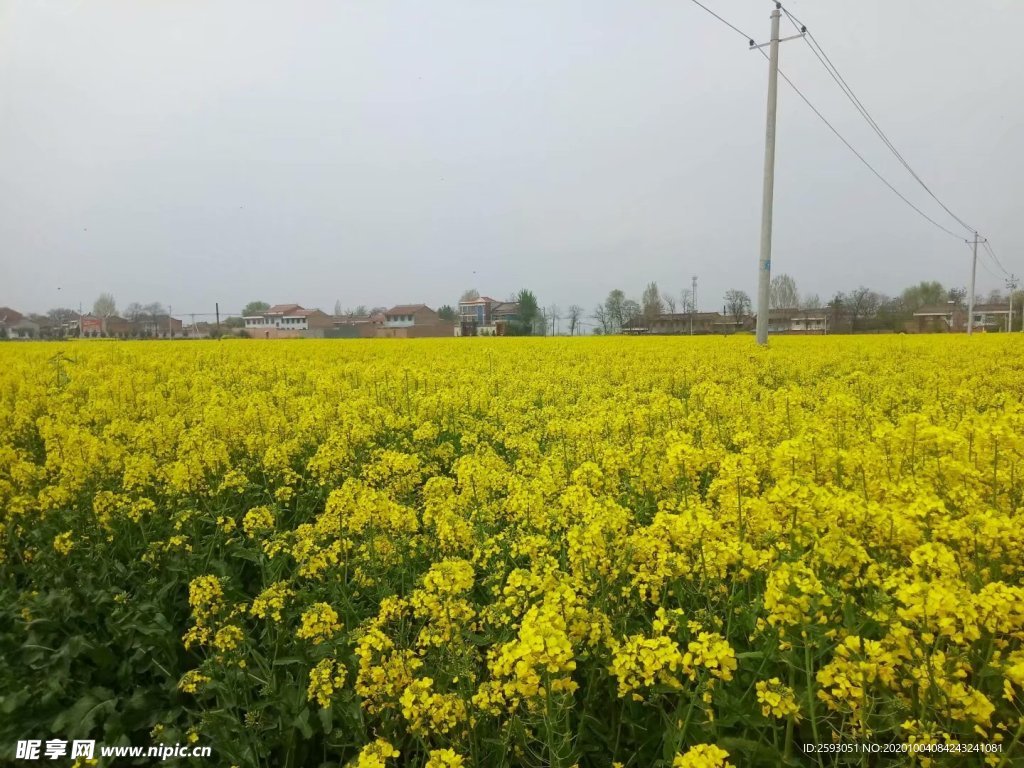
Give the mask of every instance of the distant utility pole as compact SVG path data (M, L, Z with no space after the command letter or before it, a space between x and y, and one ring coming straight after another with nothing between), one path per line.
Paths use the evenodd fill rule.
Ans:
M1006 285L1009 291L1009 309L1008 332L1012 332L1013 316L1013 310L1014 292L1018 286L1018 282L1015 275L1011 274L1009 279L1006 280ZM1024 329L1024 324L1022 324L1022 329Z
M221 335L220 323L219 314L219 302L215 304L216 327L217 333L217 338L219 342Z
M173 307L170 305L168 305L168 335L169 339L173 339L173 328L171 314L172 316Z
M778 66L778 52L781 10L781 3L776 2L776 8L771 15L771 37L769 43L751 46L751 50L769 46L769 73L763 193L762 220L758 281L756 333L757 343L762 345L767 344L770 282L771 278L771 259L776 130ZM787 40L802 37L806 31L802 28L799 34L785 38Z
M691 279L692 288L691 291L691 301L690 324L690 335L692 336L694 332L694 319L697 308L696 295L697 281L697 277L695 274Z
M979 240L977 232L974 232L973 245L972 269L968 302L967 335L973 335L974 310L977 258L977 249Z

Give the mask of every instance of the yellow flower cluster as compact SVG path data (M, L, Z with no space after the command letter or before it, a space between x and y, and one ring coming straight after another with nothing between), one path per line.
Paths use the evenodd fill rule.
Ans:
M682 684L678 678L679 674L691 675L693 671L692 665L686 666L678 644L673 640L665 636L647 637L643 635L634 635L627 638L625 643L616 647L610 670L618 682L618 695L621 697L631 693L635 700L640 701L644 698L636 691L659 684L671 688L681 688Z
M430 752L424 768L461 768L465 765L464 758L451 749L438 749Z
M434 682L430 677L417 679L408 686L400 698L402 713L408 723L409 731L414 735L425 737L430 734L447 734L458 727L467 719L467 705L455 694L441 694L433 690Z
M351 763L352 768L387 768L389 759L399 757L400 753L391 743L384 739L378 739L364 746L356 760Z
M322 708L330 706L332 697L337 689L343 688L345 683L345 671L343 666L332 658L324 658L309 672L309 684L307 690L307 698L311 701L315 699Z
M251 615L261 618L270 618L277 623L283 618L281 613L288 598L295 593L282 581L270 585L259 594L253 601L250 610Z
M300 639L310 640L314 644L319 644L332 638L341 628L337 611L330 605L323 602L314 604L302 614L300 626L296 634Z
M71 531L66 531L57 535L53 540L53 549L60 555L66 556L70 553L74 546L73 535Z
M198 692L203 685L210 682L211 678L201 673L197 670L193 669L184 674L178 684L178 689L186 693L194 694Z
M672 764L672 768L736 768L728 761L729 753L725 750L713 744L698 744L691 748L685 753L676 755Z
M273 530L275 523L274 515L270 508L266 506L259 506L251 509L244 515L242 526L245 533L249 538L253 538L259 535Z
M539 707L549 694L572 694L579 686L570 676L576 667L573 644L567 631L568 626L559 604L546 602L538 606L531 607L523 618L516 638L496 648L490 654L489 669L494 681L483 685L473 699L475 704L492 713L499 713L502 706L511 711L522 704L531 709Z
M784 685L777 677L766 681L764 680L757 681L755 688L757 700L761 705L762 713L767 717L786 718L792 716L799 718L799 706L796 701L793 690L788 686Z

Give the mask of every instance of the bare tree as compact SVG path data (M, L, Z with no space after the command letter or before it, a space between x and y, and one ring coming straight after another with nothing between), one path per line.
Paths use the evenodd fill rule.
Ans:
M622 314L623 320L620 327L630 326L628 327L634 327L638 325L641 320L643 315L641 305L633 299L628 299L623 302L622 309Z
M126 319L133 321L137 319L144 314L144 307L138 302L132 302L125 308L124 313Z
M574 304L569 307L567 317L570 324L570 335L575 335L579 325L580 319L583 313L583 308L576 304Z
M547 318L550 324L550 335L557 335L557 322L560 318L560 308L556 305L552 304L547 309Z
M732 317L737 324L741 323L746 316L750 314L751 304L750 297L744 291L732 289L726 292L724 298L727 314Z
M693 293L691 289L683 289L680 293L681 304L680 307L680 311L686 313L694 311L693 300Z
M856 331L858 327L858 321L876 314L881 303L881 296L863 285L847 294L845 305L851 318L851 330Z
M334 307L334 316L339 317L343 314L342 306L340 300L336 300Z
M771 279L770 290L770 307L773 309L787 309L799 307L799 297L795 281L792 277L787 274L780 274Z
M803 298L800 304L800 308L807 310L820 309L822 305L819 296L816 294L811 294Z
M598 304L595 309L592 317L596 322L601 333L606 335L610 333L613 326L613 322L610 318L608 310L605 304Z
M94 303L93 310L93 314L99 317L109 317L116 314L116 303L112 294L108 293L101 293Z
M480 298L479 290L475 289L468 289L463 292L460 298L460 303L463 302L473 301Z
M662 302L665 308L665 311L670 314L675 314L678 305L674 296L666 292L662 296Z
M59 324L71 323L78 315L77 311L67 308L57 308L48 310L47 317L50 321Z

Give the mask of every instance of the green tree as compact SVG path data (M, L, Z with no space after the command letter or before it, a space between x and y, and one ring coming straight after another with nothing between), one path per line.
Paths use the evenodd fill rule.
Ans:
M947 302L947 292L939 281L923 281L917 285L908 288L903 291L902 297L905 308L911 313L926 305L943 304Z
M656 282L650 282L642 294L641 307L641 312L644 324L649 330L664 311L664 303Z
M457 314L455 310L451 305L445 304L439 308L438 313L439 318L443 320L450 321L456 320Z
M948 289L946 297L948 302L952 302L959 307L963 307L966 305L967 291L965 288L959 288L956 287Z
M268 303L261 301L252 301L243 309L242 314L244 316L251 316L260 314L271 308Z
M622 305L622 316L621 327L635 327L639 325L642 319L642 310L640 304L632 299L626 299Z
M626 319L625 314L624 305L627 300L623 291L619 289L613 289L608 295L604 303L604 309L606 328L605 333L616 333L620 331Z
M519 307L519 321L523 335L529 335L533 333L534 326L539 316L539 305L536 297L532 291L525 289L520 290L517 296L517 300Z

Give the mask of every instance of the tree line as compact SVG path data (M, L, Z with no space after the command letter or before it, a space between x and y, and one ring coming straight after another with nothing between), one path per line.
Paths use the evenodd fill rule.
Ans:
M780 274L772 278L769 294L770 310L821 310L829 318L829 327L857 332L899 332L921 307L936 305L966 308L968 291L960 286L947 287L938 281L922 281L906 288L896 295L888 295L861 285L846 291L838 291L824 303L816 293L801 294L792 275ZM555 304L542 307L533 291L525 288L508 297L507 302L518 304L518 312L506 327L509 335L555 335L567 330L570 335L582 335L588 325L595 334L615 334L634 329L649 329L663 315L693 314L697 311L693 290L684 288L677 294L661 290L653 280L642 291L639 300L629 297L620 288L612 289L587 317L582 306L573 303L564 312ZM93 303L92 314L101 318L120 317L133 322L154 322L171 314L161 302L127 304L119 314L114 295L103 292ZM750 317L754 309L750 296L744 290L730 289L722 297L721 314L738 325ZM47 311L45 315L29 314L27 318L41 325L64 326L78 318L79 313L69 308L59 307ZM387 307L361 305L345 310L338 300L333 310L337 317L365 317L385 312ZM225 316L223 324L228 328L244 326L242 316L260 314L271 307L267 302L253 301L246 305L240 316ZM997 289L976 297L976 304L1007 304L1011 296ZM1013 302L1021 311L1015 312L1014 329L1020 329L1024 316L1024 289L1013 292ZM439 318L459 323L459 313L455 306L446 303L438 309ZM461 294L460 303L481 297L475 288Z
M919 309L930 305L953 306L966 309L968 291L961 286L946 287L937 281L924 281L906 288L897 295L888 295L862 285L846 291L836 291L830 300L823 302L817 293L801 294L793 277L787 274L779 274L771 280L769 295L770 310L822 311L837 328L844 326L854 332L879 331L901 331ZM677 294L660 290L656 282L651 282L644 289L638 301L628 297L622 289L612 289L603 302L598 304L591 314L595 333L614 334L634 328L649 328L663 315L689 314L697 312L692 289L684 289ZM744 290L730 289L722 296L721 315L737 324L751 317L755 310L751 297ZM998 289L976 297L976 304L1008 304L1011 297ZM1013 292L1013 304L1024 311L1024 291ZM1020 329L1023 312L1015 312L1014 329Z

